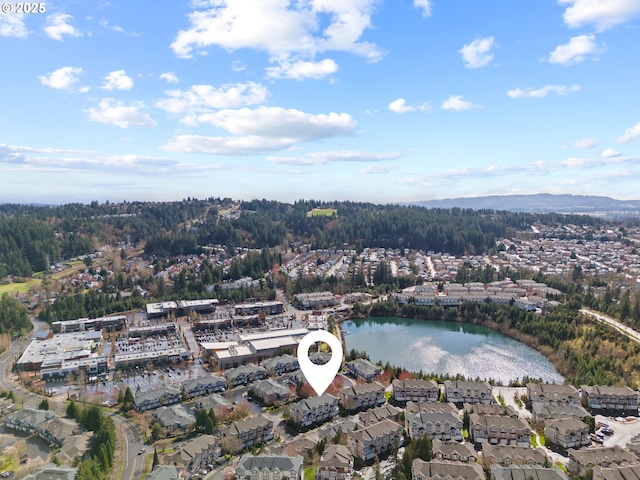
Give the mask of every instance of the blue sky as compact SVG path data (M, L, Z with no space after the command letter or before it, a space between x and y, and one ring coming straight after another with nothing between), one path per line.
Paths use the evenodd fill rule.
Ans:
M309 0L77 1L44 1L43 12L17 14L17 3L9 3L13 12L0 14L0 48L3 56L0 83L0 201L50 203L135 200L177 200L188 197L267 198L288 201L304 198L370 201L381 203L509 193L563 193L605 195L623 199L640 198L640 53L640 0Z

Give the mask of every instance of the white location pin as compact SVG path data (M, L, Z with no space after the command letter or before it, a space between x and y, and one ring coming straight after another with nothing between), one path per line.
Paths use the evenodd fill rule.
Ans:
M298 360L300 368L308 382L319 396L323 394L332 382L336 375L341 365L343 357L342 346L338 338L329 332L322 330L309 332L300 342L298 348ZM323 342L328 344L331 349L331 358L328 363L321 365L314 364L309 358L309 347L316 342Z

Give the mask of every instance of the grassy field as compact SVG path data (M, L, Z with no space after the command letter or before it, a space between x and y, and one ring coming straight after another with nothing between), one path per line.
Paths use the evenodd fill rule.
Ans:
M8 284L4 284L0 285L0 296L5 293L13 294L18 293L28 293L32 287L36 288L40 286L41 280L39 279L26 279L26 282L17 282Z
M313 480L315 477L317 468L315 466L312 466L304 468L304 476L305 480Z
M323 209L319 208L315 208L310 211L306 213L308 217L315 216L331 216L335 214L337 214L337 210L328 208Z

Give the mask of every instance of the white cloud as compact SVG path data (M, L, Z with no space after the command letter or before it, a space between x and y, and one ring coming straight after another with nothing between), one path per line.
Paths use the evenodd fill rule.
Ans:
M26 37L28 33L24 23L24 15L20 14L0 14L0 36L9 37L15 37L19 38Z
M559 4L566 4L570 5L564 12L563 17L566 24L570 27L575 28L587 25L594 25L599 31L603 31L637 17L640 16L640 2L637 0L559 0Z
M630 128L626 129L624 134L617 138L617 142L622 143L626 143L640 138L640 121L636 125Z
M359 173L366 174L383 174L387 173L395 168L394 166L384 165L376 165L370 164L372 165L368 165L359 171L361 172Z
M365 30L371 26L371 18L376 0L354 0L348 1L326 0L289 1L281 0L214 0L206 2L192 2L195 11L189 14L190 28L178 32L171 47L178 57L191 58L196 50L202 51L205 47L216 46L231 51L243 48L248 48L266 52L271 62L281 66L285 71L288 64L292 65L302 61L313 61L315 55L330 51L348 52L373 61L379 60L383 54L376 45L360 39Z
M570 92L580 91L580 85L573 85L568 87L563 85L547 85L537 89L531 88L522 89L518 88L513 90L508 90L507 95L511 98L545 98L550 92L554 92L559 95L564 95Z
M604 158L614 158L622 156L622 153L611 148L607 148L602 152L601 156Z
M292 63L284 62L277 66L266 68L267 78L287 78L296 80L309 79L319 79L337 72L339 67L333 59L325 59L319 62L309 61L299 61Z
M414 7L421 9L423 17L429 17L432 15L431 8L431 0L414 0L413 3Z
M135 126L148 127L154 127L158 125L148 114L143 112L144 104L141 102L134 102L128 105L110 98L102 98L99 103L98 108L91 108L87 110L89 120L92 121L115 125L122 128L127 128Z
M395 113L402 114L408 112L420 110L421 111L425 111L429 109L428 103L412 106L414 105L407 105L405 98L399 98L389 103L388 107L391 111Z
M101 88L105 90L129 90L133 87L134 83L132 78L126 75L125 70L111 71L104 79L104 83Z
M579 63L585 60L587 55L593 55L604 52L605 48L596 46L595 35L590 35L582 35L571 38L567 44L558 46L549 56L549 62L565 66Z
M470 101L464 101L460 95L452 95L442 103L441 108L447 110L462 111L470 109L474 106Z
M217 155L252 155L268 153L288 148L292 144L285 139L278 139L264 138L255 136L235 137L210 137L195 135L179 135L162 147L163 150L190 153L203 153Z
M588 149L596 147L598 143L597 139L592 137L585 137L587 138L580 139L576 141L572 144L572 148L581 149Z
M232 62L232 71L237 72L243 71L247 68L245 64L242 61L236 60Z
M84 35L67 22L73 19L72 15L64 14L55 14L47 16L45 23L44 31L49 38L60 41L63 41L63 36L66 35L73 37L80 37Z
M47 75L40 76L38 77L41 83L46 86L57 89L71 89L79 79L79 76L83 74L83 69L79 67L72 67L63 67L52 72Z
M188 123L210 124L224 129L234 134L252 136L287 139L291 142L311 141L334 136L348 135L354 132L357 125L355 120L349 115L345 113L334 113L313 115L294 109L286 109L279 107L270 107L262 106L254 109L244 108L235 110L227 109L216 112L192 116L188 119Z
M461 54L466 68L478 68L486 66L493 58L493 54L490 49L493 47L494 37L489 37L477 39L469 44L463 46L459 51Z
M245 83L225 84L218 88L210 85L193 85L187 90L170 90L166 92L167 98L155 102L156 107L174 114L201 113L215 109L239 107L264 103L269 93L266 87L258 83L249 82Z
M324 165L335 162L379 162L397 159L402 155L398 152L382 153L375 153L346 150L340 150L338 151L314 152L306 154L303 158L295 157L268 157L267 161L281 165L296 166L311 166Z
M159 78L164 80L168 83L175 84L179 83L179 79L175 73L173 72L165 72L160 75Z

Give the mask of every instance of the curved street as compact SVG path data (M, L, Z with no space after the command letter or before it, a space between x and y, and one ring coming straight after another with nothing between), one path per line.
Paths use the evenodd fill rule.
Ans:
M581 313L590 317L602 323L608 324L617 330L624 335L633 340L640 343L640 332L633 329L628 326L623 324L611 317L601 313L592 310L587 308L581 308L580 311Z
M16 404L36 409L42 398L48 398L27 389L18 382L16 377L11 371L14 362L32 339L34 333L40 331L49 329L48 323L30 318L34 328L31 335L12 342L8 350L0 354L0 390L13 391L16 396ZM146 456L137 454L144 445L136 426L132 422L117 414L105 411L115 422L117 431L121 433L120 437L123 441L124 455L121 474L116 470L119 479L126 480L136 480L142 478ZM64 402L53 401L49 398L50 409L61 415L66 415L66 406ZM113 468L118 469L118 464Z

